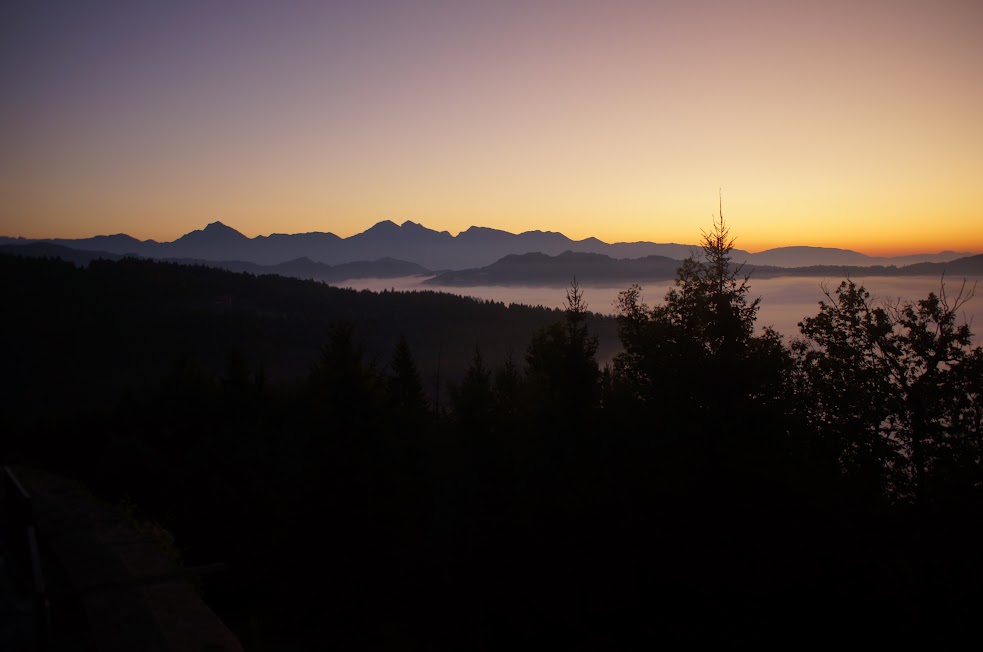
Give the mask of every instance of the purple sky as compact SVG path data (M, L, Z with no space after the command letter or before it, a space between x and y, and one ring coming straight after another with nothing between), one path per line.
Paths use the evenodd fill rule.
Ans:
M198 2L30 2L3 6L0 31L0 235L81 237L116 232L167 240L218 219L248 234L325 230L348 236L382 219L411 220L454 233L476 224L518 231L537 228L613 240L695 241L716 210L718 188L723 188L725 212L744 249L793 244L843 246L875 254L947 249L983 252L978 206L983 164L983 3L979 2L396 2Z

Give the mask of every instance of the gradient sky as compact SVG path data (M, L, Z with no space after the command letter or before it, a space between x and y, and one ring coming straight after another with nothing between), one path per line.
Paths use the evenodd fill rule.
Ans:
M64 2L29 1L0 8L0 236L77 237L125 232L142 239L170 240L218 219L248 235L325 231L348 237L383 219L410 220L455 234L473 224L517 231L540 229L617 241L695 242L716 211L718 187L738 246L752 251L792 244L845 247L880 255L953 249L983 253L983 1L670 2L485 1L315 2L180 1Z

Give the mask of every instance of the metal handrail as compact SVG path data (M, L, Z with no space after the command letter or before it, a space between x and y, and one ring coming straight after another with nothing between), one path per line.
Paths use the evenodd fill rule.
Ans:
M50 625L50 604L45 585L34 519L32 499L30 495L10 468L5 465L2 469L2 476L3 504L13 541L24 547L20 551L22 561L30 570L30 587L32 606L32 625L35 649L40 650L46 649Z

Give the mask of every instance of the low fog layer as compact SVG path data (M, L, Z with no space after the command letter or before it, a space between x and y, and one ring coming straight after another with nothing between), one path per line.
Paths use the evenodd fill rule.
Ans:
M760 328L771 326L788 338L798 335L798 321L818 313L818 303L825 298L823 291L824 285L832 294L843 278L798 277L785 278L751 280L751 296L762 298L757 324ZM376 291L391 290L402 291L425 290L439 291L491 300L507 304L516 303L549 307L564 307L565 291L554 287L521 287L477 286L464 288L423 285L424 275L392 279L351 279L335 284L341 287ZM854 281L866 287L877 304L891 303L897 300L917 300L940 290L941 279L934 277L853 277ZM627 287L585 287L584 296L591 311L615 315L617 295ZM659 303L672 285L672 281L642 285L644 300L651 305ZM980 294L967 304L962 319L975 326L974 313L983 314L983 282L979 287ZM963 282L963 278L945 278L946 293L954 298ZM966 288L967 292L981 279L967 279Z

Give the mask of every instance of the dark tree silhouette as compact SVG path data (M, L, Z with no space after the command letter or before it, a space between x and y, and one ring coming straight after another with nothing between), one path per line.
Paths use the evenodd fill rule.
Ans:
M421 378L411 351L404 335L400 335L394 350L389 366L389 373L386 379L387 398L390 409L399 427L414 431L418 431L427 419L429 410Z
M891 306L892 320L898 326L893 331L889 356L891 380L897 391L897 409L891 424L890 436L902 442L904 456L908 461L907 473L913 497L924 501L933 491L932 484L947 482L946 474L936 473L939 468L949 470L953 468L952 445L962 438L963 429L957 410L959 397L952 392L961 388L952 379L969 355L972 335L968 324L957 324L958 310L972 297L975 286L967 292L965 281L955 297L949 297L943 280L939 294L931 293L924 299ZM963 449L962 441L957 449Z
M829 455L847 476L857 479L873 493L896 499L925 499L933 482L945 482L946 474L932 473L937 467L952 470L956 462L953 451L963 454L967 429L973 422L961 411L975 404L972 383L964 386L962 364L974 365L969 325L956 323L958 310L973 296L964 285L955 298L948 297L944 284L939 295L932 293L924 299L879 307L873 306L869 293L852 281L845 281L821 304L818 316L806 318L799 324L805 339L795 343L802 414Z
M733 266L730 256L735 243L724 220L722 207L709 232L702 232L702 260L692 257L686 259L677 274L674 286L665 297L665 317L675 326L682 329L689 339L702 343L711 355L732 353L743 346L753 334L760 298L749 300L748 276L740 276L742 265Z
M644 421L661 423L670 433L696 432L705 437L729 421L729 429L744 429L747 413L780 400L788 361L780 337L768 328L760 337L753 334L760 299L750 299L748 277L739 275L741 267L731 264L730 256L734 243L721 213L709 232L703 232L702 255L685 260L663 304L650 307L641 301L641 289L636 285L619 295L619 335L625 351L614 358L612 386L615 400L628 400L647 411Z
M526 375L533 402L533 408L543 420L542 429L553 428L568 432L578 432L590 427L592 413L598 401L600 389L600 372L596 358L598 339L589 329L587 308L582 292L575 279L567 293L564 320L535 332L526 353Z
M485 437L492 431L495 405L492 389L491 373L486 367L479 347L475 347L471 363L459 385L451 387L451 397L453 412L460 429L473 437Z
M983 472L983 354L955 315L972 290L878 308L858 285L847 282L802 323L803 338L789 347L774 332L756 330L757 303L732 256L733 243L721 214L703 238L703 252L680 267L677 282L658 306L646 306L636 285L623 292L618 326L624 349L603 373L597 366L598 349L606 359L614 320L589 313L577 283L568 290L565 312L497 304L432 293L353 292L302 281L137 260L97 261L83 269L57 262L0 257L0 280L11 318L0 320L5 369L1 455L73 476L110 500L126 497L170 530L190 565L228 561L229 571L203 578L205 594L252 650L300 647L463 649L510 645L536 628L550 648L599 636L604 646L631 624L649 627L668 599L688 611L711 596L727 609L739 599L778 621L783 605L794 609L829 592L878 605L902 603L905 616L941 596L972 594L983 580ZM438 369L452 396L447 418L434 419L419 382Z

